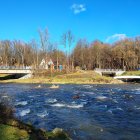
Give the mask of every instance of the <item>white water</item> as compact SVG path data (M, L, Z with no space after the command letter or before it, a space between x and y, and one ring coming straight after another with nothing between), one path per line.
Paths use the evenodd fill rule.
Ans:
M22 102L18 102L15 104L16 106L20 105L24 106L28 104L28 102L26 101L20 101Z
M61 107L74 108L76 109L84 107L83 106L83 104L76 105L76 104L69 105L67 104L57 103L50 106L57 107Z
M93 86L89 85L83 85L83 87L88 88L93 88Z
M104 96L97 96L96 99L99 100L103 101L108 99L108 97Z
M49 99L45 101L48 103L53 103L57 102L57 99Z
M5 95L3 96L1 97L3 98L8 98L10 96Z
M23 110L18 114L22 117L30 113L30 109L24 109L26 110Z
M43 118L49 114L47 111L45 111L41 113L37 113L37 117L38 116L42 118Z

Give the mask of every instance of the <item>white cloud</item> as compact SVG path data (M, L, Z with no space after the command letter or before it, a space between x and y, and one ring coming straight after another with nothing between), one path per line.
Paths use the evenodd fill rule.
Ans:
M78 14L82 12L86 11L86 8L84 4L74 4L71 6L71 10L72 10L74 14Z
M112 42L126 39L127 37L127 35L125 34L114 34L114 35L107 37L106 42Z

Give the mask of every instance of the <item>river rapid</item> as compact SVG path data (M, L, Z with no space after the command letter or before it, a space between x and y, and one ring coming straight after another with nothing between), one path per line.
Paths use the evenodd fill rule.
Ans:
M41 88L36 88L38 84L0 84L0 93L2 97L2 100L8 101L15 109L15 116L19 119L26 123L30 123L39 128L43 128L49 130L51 130L57 127L62 128L66 131L73 140L140 140L140 84L133 84L111 85L60 85L59 89L50 89L50 85L41 84Z

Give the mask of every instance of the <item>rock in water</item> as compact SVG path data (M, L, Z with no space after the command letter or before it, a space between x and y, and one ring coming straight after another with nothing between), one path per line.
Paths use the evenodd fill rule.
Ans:
M55 128L52 132L56 139L67 140L71 140L71 138L69 138L67 134L62 130L64 129L59 128Z
M125 97L123 98L130 100L135 98L131 95L126 94L122 96Z
M52 134L58 134L63 132L63 129L59 128L55 128L52 132L54 133Z
M75 99L79 99L81 97L78 95L76 95L71 98Z
M54 89L58 89L59 87L59 85L53 85L49 88Z

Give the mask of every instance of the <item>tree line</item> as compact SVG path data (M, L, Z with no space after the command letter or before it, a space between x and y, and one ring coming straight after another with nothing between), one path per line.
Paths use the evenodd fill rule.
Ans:
M140 68L140 37L133 38L135 39L129 38L124 40L118 41L113 44L108 44L97 40L89 44L86 40L79 40L73 52L74 58L75 58L74 63L75 66L79 66L85 69L91 70L96 68L109 69L119 69L134 70L138 70L136 69Z
M140 66L140 37L132 38L126 38L128 39L118 41L112 44L104 43L98 40L96 40L90 43L85 39L81 39L76 42L75 42L75 38L71 31L70 30L62 34L60 38L60 42L56 43L50 41L50 38L49 33L47 29L43 30L39 30L40 43L35 40L31 40L30 42L26 43L22 41L18 41L16 40L12 41L8 40L1 40L0 43L0 66L15 66L20 67L31 66L36 69L38 69L42 59L45 58L51 58L55 65L57 69L60 64L68 71L73 71L76 67L80 67L82 69L88 70L92 70L96 68L109 69L118 69L135 70L139 68ZM64 51L60 50L59 45L64 46ZM76 43L75 47L73 43Z

